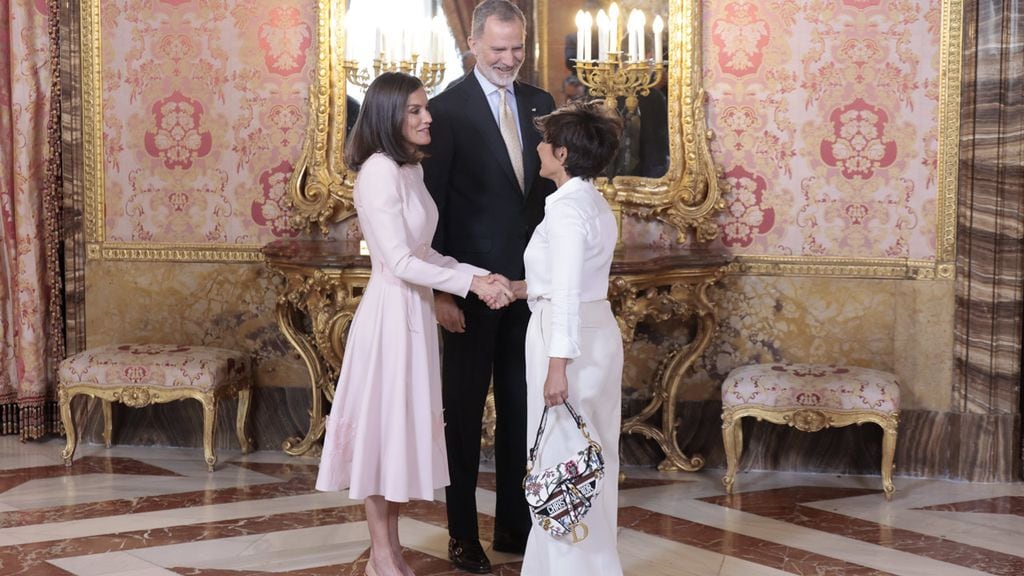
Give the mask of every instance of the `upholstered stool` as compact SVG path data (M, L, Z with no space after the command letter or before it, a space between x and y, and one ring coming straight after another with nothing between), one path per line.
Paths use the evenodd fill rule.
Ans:
M801 364L757 364L734 369L722 385L723 420L723 438L727 462L727 473L723 480L727 492L731 494L743 447L741 419L748 416L778 424L785 424L806 432L814 432L826 428L873 422L883 429L881 476L886 499L891 499L894 488L892 481L893 462L899 418L900 392L897 378L890 373L867 368Z
M58 372L59 385L58 390L60 411L68 442L61 456L70 467L77 443L70 403L75 396L83 394L101 399L104 419L103 439L109 449L112 436L111 403L116 401L133 408L188 398L196 399L202 404L204 413L203 439L205 460L211 472L217 460L213 447L218 400L227 397L238 397L236 432L243 453L248 453L252 446L246 432L251 383L250 359L245 354L220 348L153 344L123 344L90 349L61 361Z

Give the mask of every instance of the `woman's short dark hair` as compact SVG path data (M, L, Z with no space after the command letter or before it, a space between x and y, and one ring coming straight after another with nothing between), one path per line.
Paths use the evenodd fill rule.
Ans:
M419 162L423 155L416 147L411 146L406 140L403 133L406 117L406 106L410 95L424 86L419 79L408 74L397 72L385 72L378 76L369 86L347 144L345 158L347 165L352 169L358 171L364 162L374 153L383 152L400 165Z
M605 168L615 157L619 147L623 128L623 121L615 111L606 107L599 100L589 102L570 102L548 115L535 119L534 123L541 133L543 140L555 148L564 147L568 153L563 166L570 177L592 179L600 175Z

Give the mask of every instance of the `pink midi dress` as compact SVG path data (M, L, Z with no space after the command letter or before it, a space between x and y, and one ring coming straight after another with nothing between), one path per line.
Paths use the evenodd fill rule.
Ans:
M381 494L387 501L433 500L434 491L449 484L442 409L438 333L433 304L433 289L466 296L474 275L487 275L487 271L438 254L430 245L438 222L438 211L422 180L422 168L417 163L400 166L388 156L378 153L371 156L360 169L353 193L361 229L369 249L373 272L352 320L334 399L327 424L316 488L322 491L348 490L354 500Z

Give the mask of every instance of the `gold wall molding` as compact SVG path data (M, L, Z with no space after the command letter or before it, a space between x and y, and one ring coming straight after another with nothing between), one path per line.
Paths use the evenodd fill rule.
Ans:
M727 274L732 275L757 276L812 276L914 280L931 280L950 279L954 276L955 267L953 262L939 263L929 260L808 257L736 256L734 261L727 266Z
M940 42L939 136L937 164L938 180L936 258L938 268L948 267L951 278L954 264L956 243L957 207L961 98L962 67L963 0L942 1L942 27Z
M238 262L261 261L260 244L210 244L143 242L113 242L107 240L105 220L105 159L103 150L104 126L102 34L100 0L87 0L82 3L78 25L80 26L82 68L82 140L84 192L84 224L87 259L141 261L210 262Z

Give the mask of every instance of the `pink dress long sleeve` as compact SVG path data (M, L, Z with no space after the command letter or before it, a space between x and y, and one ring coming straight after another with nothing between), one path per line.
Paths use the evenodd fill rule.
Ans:
M424 185L420 165L399 166L385 154L374 154L363 165L356 180L354 195L360 226L369 247L372 274L351 323L332 408L328 419L316 489L324 491L350 490L349 497L358 499L381 494L389 501L432 500L434 491L449 484L442 411L438 340L432 290L436 289L462 296L467 295L473 276L488 272L441 255L430 247L439 212Z

